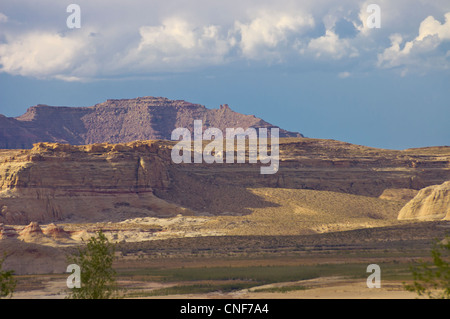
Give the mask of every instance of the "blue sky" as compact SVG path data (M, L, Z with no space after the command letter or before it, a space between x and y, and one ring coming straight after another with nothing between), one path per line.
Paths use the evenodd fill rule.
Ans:
M90 106L110 98L132 98L140 96L162 96L174 99L182 99L214 108L226 103L234 110L246 114L253 114L285 129L300 132L309 137L334 139L368 146L397 149L450 144L450 2L437 0L430 3L418 0L366 1L343 0L339 1L207 1L201 0L179 1L62 1L0 0L0 113L9 116L21 116L31 105ZM66 8L71 3L77 3L81 9L81 28L68 29ZM370 28L366 19L374 12L366 12L372 2L380 7L381 28Z

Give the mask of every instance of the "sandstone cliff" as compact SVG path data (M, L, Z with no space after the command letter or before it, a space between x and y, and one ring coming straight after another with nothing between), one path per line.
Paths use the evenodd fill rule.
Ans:
M34 143L41 142L54 142L78 145L107 142L112 143L124 143L139 140L161 139L170 140L172 131L176 128L181 127L193 130L193 120L202 120L205 128L216 127L222 130L228 127L257 128L263 127L270 128L274 126L252 115L246 115L235 112L227 105L221 105L219 109L209 109L204 106L180 100L170 100L166 98L147 97L132 99L109 100L91 107L60 107L41 105L30 107L24 115L14 118L10 118L0 115L0 148L6 149L31 148ZM280 137L301 137L301 134L280 129Z
M280 170L274 175L260 175L260 164L173 164L170 155L171 147L176 143L167 141L139 141L121 144L95 144L83 146L74 146L66 144L39 143L29 150L0 150L0 223L11 224L27 224L33 221L44 223L64 220L69 222L86 221L116 221L134 217L156 216L165 217L180 215L226 215L251 213L253 208L274 206L274 202L248 191L247 188L284 188L322 190L377 197L387 189L412 189L416 190L450 180L450 147L438 147L398 151L377 149L335 141L303 138L280 139Z
M0 220L8 224L17 223L23 224L33 221L41 222L68 219L75 221L101 220L107 218L114 220L125 218L131 214L135 216L169 216L179 214L191 214L188 210L160 199L153 194L154 188L168 188L168 173L158 145L150 142L146 143L135 142L121 145L101 144L76 147L66 144L52 144L38 143L32 150L6 151L10 156L0 161Z
M450 180L440 185L434 185L421 189L417 195L403 207L399 213L398 219L403 220L409 219L426 220L450 220Z

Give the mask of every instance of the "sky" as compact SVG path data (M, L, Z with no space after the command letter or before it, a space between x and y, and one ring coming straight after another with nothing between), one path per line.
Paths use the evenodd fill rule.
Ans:
M292 0L226 0L153 1L81 0L0 0L0 114L13 117L23 114L28 107L39 104L59 106L91 106L109 99L155 96L184 100L214 108L226 103L235 111L245 114L252 114L284 129L299 132L308 137L332 139L373 147L399 149L450 144L450 0L372 0L368 1ZM72 4L78 5L79 12L67 9Z

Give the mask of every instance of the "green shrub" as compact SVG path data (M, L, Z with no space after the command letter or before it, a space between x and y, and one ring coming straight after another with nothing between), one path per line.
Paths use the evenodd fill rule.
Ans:
M68 298L79 299L109 299L118 297L118 289L116 283L116 273L112 266L114 258L115 246L108 241L103 232L99 231L96 237L91 237L84 247L78 248L78 252L68 258L68 261L79 266L81 271L81 288L72 288Z
M6 253L4 257L0 259L0 298L11 297L12 297L14 290L16 286L16 281L14 277L13 278L14 270L4 271L2 268L3 263L6 257Z
M432 263L421 262L420 266L411 268L414 280L412 285L405 285L405 289L412 292L416 292L420 296L428 296L429 298L450 299L450 270L449 265L450 241L450 237L446 236L444 240L440 242L435 242L431 251Z

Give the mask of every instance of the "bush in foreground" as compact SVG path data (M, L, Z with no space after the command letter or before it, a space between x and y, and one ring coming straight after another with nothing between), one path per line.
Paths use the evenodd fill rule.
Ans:
M16 286L16 281L14 277L13 276L14 272L13 270L5 271L2 269L3 263L6 257L6 253L4 257L0 259L0 298L12 297L14 290Z
M114 258L115 246L109 242L103 232L99 231L96 236L90 238L84 247L78 248L78 252L68 258L68 261L79 266L81 271L81 288L72 288L68 297L74 299L109 299L118 297L118 289L116 283L116 273L112 266Z
M450 269L449 265L450 247L450 237L446 236L444 240L440 242L435 242L432 251L431 250L432 263L422 262L419 266L412 269L412 272L414 280L411 285L405 285L405 289L412 292L416 292L420 296L427 296L433 299L437 298L442 299L450 299Z

